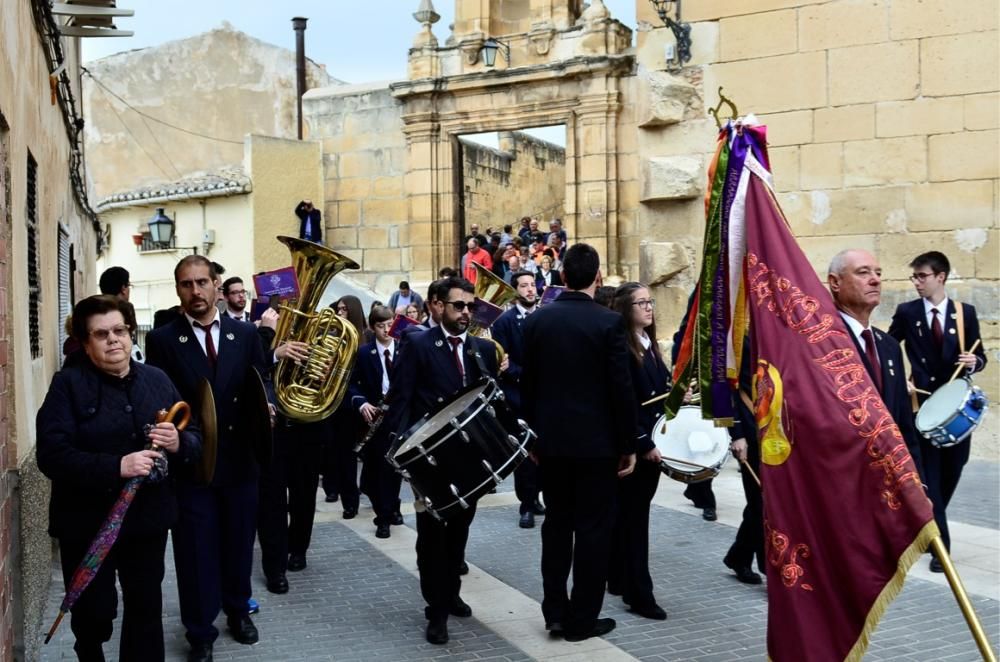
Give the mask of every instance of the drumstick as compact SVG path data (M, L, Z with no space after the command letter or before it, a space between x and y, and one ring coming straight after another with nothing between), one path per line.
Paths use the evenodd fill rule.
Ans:
M762 487L760 479L754 471L746 460L741 460L742 463L745 469L748 470L751 476L754 480L757 483L758 487Z
M914 387L913 390L916 393L926 395L932 395L932 393L928 391Z
M674 462L706 470L711 470L712 468L704 465L695 463L688 461L675 458L668 457L661 454L661 458L669 462Z
M956 379L962 370L966 369L964 365L960 363L951 377L947 383L950 383ZM968 351L968 353L972 353L977 349L981 342L978 338L974 343L972 347Z
M670 393L669 391L661 395L653 398L642 403L640 406L645 406L667 398L669 397Z

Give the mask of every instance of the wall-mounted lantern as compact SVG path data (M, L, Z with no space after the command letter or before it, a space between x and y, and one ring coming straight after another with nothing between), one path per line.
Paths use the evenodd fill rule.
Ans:
M673 32L676 42L676 55L675 60L677 64L682 65L691 59L691 28L690 24L682 22L681 15L681 0L650 0L662 22ZM670 16L673 11L673 17Z
M151 241L158 247L164 248L169 247L174 236L175 222L164 213L164 208L157 208L155 213L148 223Z
M510 65L510 48L508 44L493 37L489 37L482 46L482 52L483 62L486 67L491 68L495 66L496 58L498 51L502 54L506 62Z

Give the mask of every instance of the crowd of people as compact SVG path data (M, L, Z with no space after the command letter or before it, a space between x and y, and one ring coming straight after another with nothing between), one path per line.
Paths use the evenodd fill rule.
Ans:
M135 317L130 305L128 273L119 269L102 278L102 295L85 298L74 306L65 362L37 415L39 469L53 481L49 532L59 540L66 587L123 483L130 478L166 474L140 490L110 554L72 612L71 624L80 660L101 660L117 608L116 574L124 595L121 659L164 659L161 595L167 532L171 533L182 620L193 661L212 660L218 612L224 612L231 635L245 645L258 641L251 587L254 540L258 539L267 591L289 592L288 573L306 568L319 485L330 502L340 501L345 519L358 517L362 494L371 502L375 538L391 538L393 526L403 525L400 473L386 459L400 435L468 386L490 378L502 387L507 405L538 435L530 456L513 472L521 529L541 525L544 626L552 636L575 642L612 631L615 621L599 617L606 592L620 597L632 612L648 619L667 619L649 570L649 519L663 459L651 433L663 410L662 403L644 404L671 389L670 363L660 351L652 288L639 282L603 287L599 253L584 242L570 246L558 218L542 233L537 219L526 217L499 232L471 225L460 266L443 269L422 297L404 280L384 305L377 301L366 311L357 297L344 295L330 306L360 337L347 392L331 417L308 423L278 411L271 376L281 361L306 363L312 349L302 342L274 337L279 314L271 309L251 323L242 279L221 277L221 267L201 256L184 257L173 271L179 306L162 314L146 339L145 358L134 351ZM869 315L880 302L881 272L876 258L863 250L838 253L829 267L829 289L925 480L947 545L946 508L968 456L968 443L942 450L916 433L906 380L891 367L902 365L898 339L905 343L918 393L933 393L956 362L972 373L986 366L983 349L970 354L955 342L956 307L961 305L965 348L980 337L975 310L944 295L950 264L940 252L925 253L911 263L919 300L899 306L888 334L871 328ZM457 515L441 520L416 492L416 555L430 644L447 643L449 617L471 617L473 610L460 596L467 542L477 503L465 504ZM761 488L743 471L746 505L735 542L721 560L745 584L761 584L765 566ZM730 432L730 453L759 476L760 453L751 405L751 353L747 350L732 396L736 416ZM509 284L517 298L491 327L492 341L471 334L478 264ZM178 401L203 402L203 381L214 395L216 427L214 471L207 482L201 472L207 439L198 419L182 431L155 416ZM710 480L684 491L709 521L717 518ZM551 285L565 288L556 300L541 306L541 293ZM551 366L559 366L561 389L551 382ZM263 384L263 396L254 397L253 383Z

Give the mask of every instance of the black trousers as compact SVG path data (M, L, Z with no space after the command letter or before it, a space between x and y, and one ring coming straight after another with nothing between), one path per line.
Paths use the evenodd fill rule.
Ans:
M306 431L306 426L297 426L291 433L295 438L289 439L288 482L288 550L290 554L305 555L310 545L315 516L317 491L319 480L319 472L328 439L322 438L323 429Z
M325 438L323 443L324 453L319 464L322 468L317 471L323 475L323 489L326 494L339 493L343 509L359 509L360 493L358 486L358 458L353 449L359 440L359 424L353 419L358 417L352 412L348 412L348 416L335 415L321 424L324 429L322 433Z
M763 511L761 489L745 467L741 467L741 479L746 502L741 523L734 542L726 555L737 567L741 566L752 567L755 555L760 573L766 573L766 566L764 552ZM756 475L760 477L760 455L759 444L756 439L747 437L748 447L747 460Z
M262 467L259 479L259 500L257 530L261 551L262 570L266 578L274 579L286 573L287 567L288 545L288 500L287 491L288 479L287 470L289 429L284 423L284 419L280 418L274 430L274 450L271 462L267 467Z
M383 524L390 524L394 514L399 512L401 504L400 495L402 478L385 457L389 450L388 441L381 441L374 439L363 450L362 486L369 498L375 515L374 522L376 526Z
M116 542L97 573L71 610L71 628L76 638L74 649L82 662L104 662L103 644L111 639L118 600L115 579L116 573L121 586L124 606L120 637L120 661L164 660L164 645L161 585L164 575L164 558L167 534L165 529L161 532L144 536L125 536ZM64 585L68 587L79 564L88 550L91 540L62 538L59 542Z
M695 507L703 509L708 508L716 508L716 499L712 487L712 479L696 483L689 484L685 489L683 495L694 502Z
M177 489L180 517L172 532L181 618L189 643L212 643L219 635L214 623L221 609L232 618L248 614L248 601L251 596L251 580L254 542L257 522L258 494L257 479L236 485L221 487L208 487L180 484Z
M928 487L928 495L933 505L933 513L945 546L950 552L950 534L947 521L946 510L959 482L963 469L969 458L972 440L970 438L954 446L943 448L936 447L921 435L920 449L925 481Z
M637 608L654 605L656 601L653 592L653 583L649 570L649 518L651 502L657 489L661 472L658 464L639 458L634 473L619 481L618 492L618 502L608 579L608 583L619 587L625 603Z
M602 607L608 570L617 499L617 458L587 458L543 457L539 466L547 514L541 529L542 547L541 565L544 594L542 609L546 622L560 622L568 631L585 631L593 627ZM567 593L567 584L571 568L573 575L572 591Z
M520 514L532 511L539 495L538 474L537 465L529 459L524 459L514 471L514 480L515 492L520 504Z
M461 586L460 567L464 560L470 526L475 516L476 504L472 503L469 509L459 512L445 522L439 521L427 512L417 512L416 517L417 538L416 551L421 591L426 604L425 615L428 619L446 619L455 598L459 596Z

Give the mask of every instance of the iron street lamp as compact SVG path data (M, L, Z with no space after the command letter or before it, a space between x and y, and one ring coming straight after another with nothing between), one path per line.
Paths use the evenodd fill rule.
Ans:
M155 214L148 224L151 239L154 244L162 247L169 246L173 238L175 223L164 212L164 208L157 208Z
M510 64L510 50L509 45L497 39L490 37L485 42L482 47L483 62L485 66L491 68L495 66L496 58L498 51L502 54L507 63Z
M677 47L677 62L682 65L691 59L691 28L690 24L682 22L681 15L681 0L650 0L664 25L673 32ZM674 9L674 18L670 16L670 9Z

